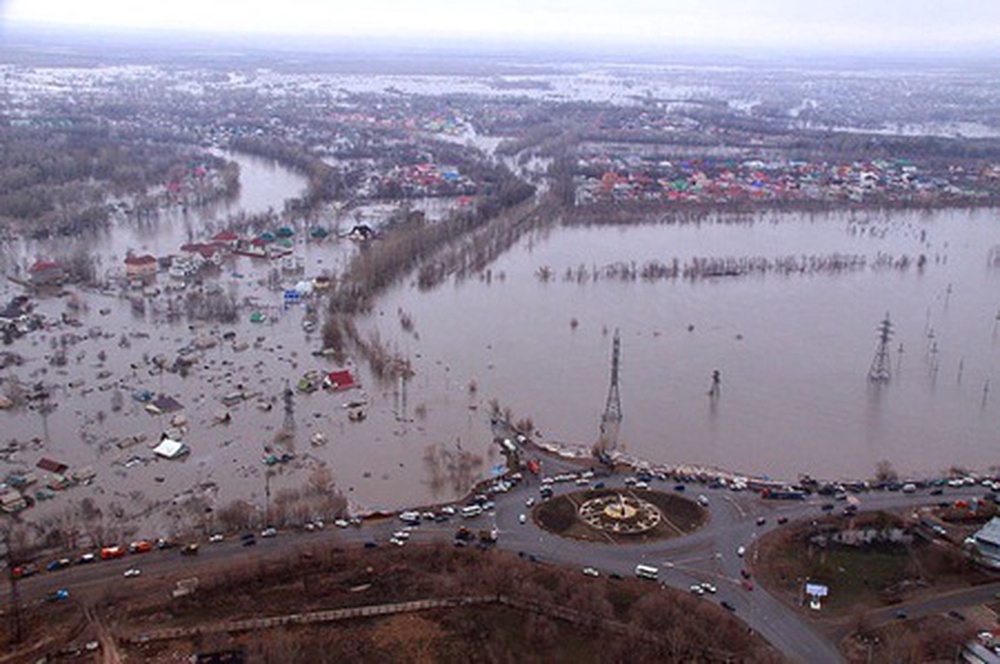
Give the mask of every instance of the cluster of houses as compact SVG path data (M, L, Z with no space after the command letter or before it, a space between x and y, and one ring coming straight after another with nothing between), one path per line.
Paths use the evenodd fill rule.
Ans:
M128 253L124 261L125 275L130 284L140 287L149 283L161 270L165 270L170 277L182 280L192 278L207 267L219 267L227 257L235 254L268 259L291 258L292 251L290 237L295 233L289 227L282 227L273 233L267 232L253 238L243 238L229 230L219 232L206 242L183 244L178 254L159 258L149 254ZM301 261L289 260L287 266L283 263L282 268L292 270L301 269Z
M924 172L909 160L878 160L840 164L795 161L727 160L646 161L636 156L602 156L579 160L578 167L576 202L582 204L604 201L656 201L710 203L725 203L743 201L866 201L931 203L936 201L984 198L998 194L996 168L973 172L957 167L933 174Z
M36 470L18 471L9 473L0 484L0 510L9 513L16 513L29 507L37 501L50 499L58 492L80 484L86 484L92 481L97 473L90 467L81 468L70 472L67 464L48 458L41 458L36 465Z

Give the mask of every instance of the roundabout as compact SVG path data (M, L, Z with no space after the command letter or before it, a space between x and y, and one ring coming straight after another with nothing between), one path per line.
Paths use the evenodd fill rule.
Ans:
M708 511L692 500L671 493L625 489L609 489L578 491L557 496L537 506L533 513L534 520L543 529L558 536L581 540L622 543L662 540L688 535L708 523Z

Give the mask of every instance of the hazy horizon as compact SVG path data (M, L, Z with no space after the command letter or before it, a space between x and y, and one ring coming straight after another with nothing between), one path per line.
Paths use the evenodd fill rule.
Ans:
M710 0L694 5L674 6L643 0L612 6L587 0L505 3L501 6L483 6L444 0L419 1L381 0L363 6L316 3L309 0L288 0L284 2L202 3L185 0L142 7L120 0L81 4L63 0L0 0L0 27L9 35L107 36L119 40L128 35L150 35L202 44L315 49L320 48L454 50L488 52L562 51L660 55L679 54L758 57L804 54L821 57L934 59L995 58L1000 52L1000 4L963 0L946 8L928 0L884 0L878 3L845 0L835 3L799 3L788 0L763 0L751 3L734 0Z

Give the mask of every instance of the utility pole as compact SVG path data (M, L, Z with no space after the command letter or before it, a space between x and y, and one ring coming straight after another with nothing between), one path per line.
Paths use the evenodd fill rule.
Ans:
M286 380L285 389L283 393L284 411L285 415L283 427L285 432L290 435L295 431L296 426L294 416L294 394L290 386L289 381Z
M874 383L888 383L891 378L891 362L889 356L889 342L893 333L892 325L887 311L886 316L880 324L877 329L879 333L879 341L868 375L869 382Z
M611 379L605 409L601 417L600 437L595 450L601 454L609 449L614 450L617 446L618 431L622 417L622 410L619 387L620 375L620 362L621 346L619 330L616 328L613 341Z

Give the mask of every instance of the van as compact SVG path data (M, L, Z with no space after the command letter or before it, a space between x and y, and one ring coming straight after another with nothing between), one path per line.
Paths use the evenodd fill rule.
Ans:
M469 505L461 508L460 513L464 518L471 518L476 517L482 514L483 510L482 506L478 505Z
M642 564L637 564L635 570L636 577L657 581L658 579L658 568L656 567Z

